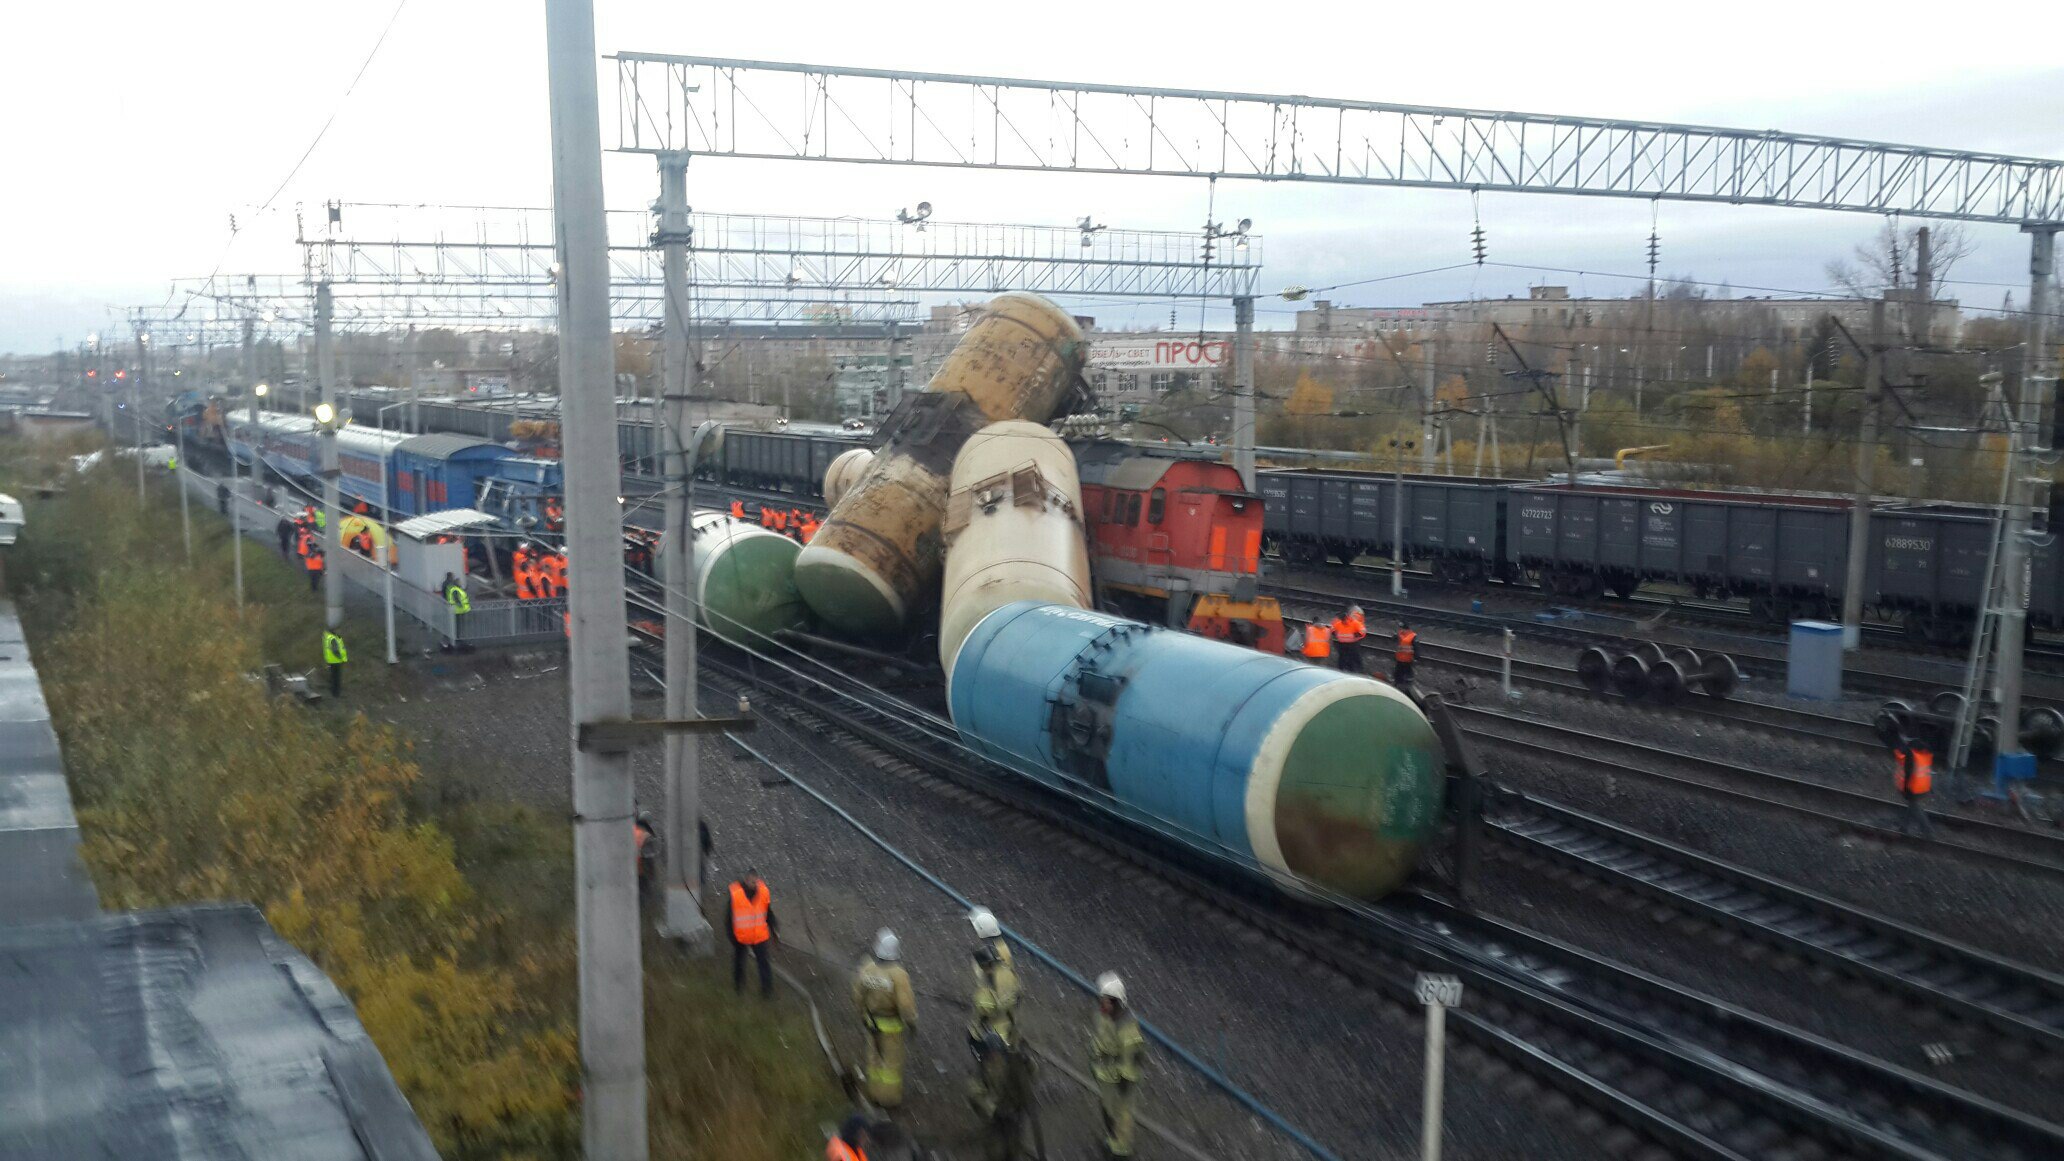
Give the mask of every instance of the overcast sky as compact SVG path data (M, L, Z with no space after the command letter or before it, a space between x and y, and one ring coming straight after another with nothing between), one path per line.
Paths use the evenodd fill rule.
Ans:
M160 301L171 276L291 270L294 207L333 200L546 205L550 194L541 0L412 0L319 146L264 214L259 212L325 122L394 9L393 0L214 0L179 5L147 0L0 3L0 304L0 350L43 351L109 325L108 306ZM1168 4L1019 5L710 4L596 0L599 48L1015 76L1275 92L1754 127L2064 158L2064 72L2031 16L2052 6L1975 0L1904 22L1904 7L1824 3L1345 5ZM1205 218L1205 182L701 160L691 170L691 201L699 210L883 217L927 199L941 219L1069 224L1086 212L1116 227L1194 230ZM1251 217L1267 239L1265 289L1375 279L1467 260L1471 207L1466 193L1222 183L1217 218ZM1749 287L1820 290L1824 265L1878 229L1870 216L1662 203L1662 272ZM1481 199L1494 261L1639 274L1650 228L1648 203L1503 194ZM1469 270L1342 288L1342 303L1406 305L1429 299L1524 292L1530 281L1571 282L1576 293L1624 294L1634 283L1506 269ZM1970 305L1992 307L2026 276L2026 244L2012 227L1983 226L1951 292ZM648 157L606 158L611 206L642 207L656 192ZM1166 307L1101 308L1106 323L1166 323ZM604 68L605 145L613 143L611 73ZM1264 303L1262 325L1287 325L1288 303Z

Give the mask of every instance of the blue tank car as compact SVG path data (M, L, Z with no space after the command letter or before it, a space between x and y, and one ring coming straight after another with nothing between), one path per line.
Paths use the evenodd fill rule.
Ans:
M1102 613L1049 604L1021 602L1003 606L977 624L955 658L948 700L961 737L988 758L1051 785L1069 781L1110 795L1136 814L1170 823L1239 859L1361 899L1377 899L1404 882L1440 823L1444 783L1441 750L1431 725L1407 697L1376 681Z

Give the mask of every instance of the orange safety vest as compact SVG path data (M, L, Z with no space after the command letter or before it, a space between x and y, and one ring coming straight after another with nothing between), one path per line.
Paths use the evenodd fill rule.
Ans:
M734 499L730 505L730 514L733 519L743 520L745 514L742 502Z
M734 881L730 887L733 938L738 943L751 946L767 942L771 937L768 916L772 894L764 881L760 882L758 889L753 895L748 896L742 883Z
M537 599L536 581L537 579L535 569L527 563L519 563L514 572L514 577L518 599L527 601Z
M567 559L563 554L553 554L546 557L544 564L545 576L552 596L558 596L566 586Z
M771 509L761 506L758 512L760 523L763 528L772 529L774 526L774 515Z
M305 529L301 529L296 536L296 551L298 555L305 557L310 553L312 546L312 539L310 533Z
M827 1161L868 1161L865 1152L849 1145L835 1135L828 1142L825 1156Z
M324 567L324 557L321 549L315 549L308 554L306 561L306 569L311 572L321 572Z
M1894 749L1896 763L1895 776L1897 788L1903 793L1923 796L1932 790L1932 772L1933 756L1931 751L1919 747L1912 750Z
M786 530L787 522L787 513L775 508L772 512L772 522L771 527L777 532Z
M550 499L545 506L545 513L548 523L556 525L563 521L563 507L557 499Z
M1302 655L1309 659L1325 659L1331 656L1331 630L1326 626L1314 623L1306 629Z
M1365 636L1365 623L1361 617L1343 617L1335 619L1332 625L1333 638L1342 643L1356 643Z
M1395 660L1401 663L1413 663L1416 659L1416 631L1404 629L1398 632L1395 656Z
M804 544L808 544L822 525L812 516L806 517L801 527L801 539Z

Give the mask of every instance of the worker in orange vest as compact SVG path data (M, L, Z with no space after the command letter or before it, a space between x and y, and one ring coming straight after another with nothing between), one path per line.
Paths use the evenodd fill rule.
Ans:
M538 599L536 566L527 559L522 559L519 553L519 558L512 571L517 597L521 601L530 601Z
M547 555L543 563L546 583L545 587L548 595L554 597L563 596L567 586L567 558L563 552L554 552Z
M730 517L736 520L743 520L745 517L744 506L741 500L733 499L730 504Z
M785 535L787 530L787 513L781 509L776 508L772 510L772 530Z
M1334 666L1332 648L1332 634L1329 625L1319 620L1314 620L1306 627L1302 648L1302 655L1307 662L1326 667Z
M858 1112L848 1116L837 1133L828 1140L825 1156L826 1161L868 1161L865 1147L871 1144L871 1125L865 1116Z
M788 515L788 528L792 538L799 538L805 519L805 513L799 508L790 508Z
M325 560L323 550L319 543L312 544L306 556L305 566L308 574L310 591L315 592L319 590L325 568Z
M1366 672L1361 654L1361 641L1367 635L1362 611L1358 606L1350 605L1341 616L1335 618L1332 623L1332 635L1338 654L1340 667L1343 671L1358 674Z
M1394 659L1393 683L1400 691L1410 691L1413 671L1416 658L1416 634L1402 619L1398 622Z
M355 534L350 545L350 549L369 559L373 556L374 544L368 529L362 527Z
M761 504L758 508L758 515L761 527L771 530L775 527L773 510Z
M532 550L529 542L520 542L512 554L512 571L521 571L532 557Z
M800 530L800 541L805 545L809 544L821 526L814 513L805 513Z
M558 497L549 497L545 502L544 512L548 529L556 532L562 527L564 516L563 505Z
M1894 748L1895 766L1895 784L1908 809L1900 824L1901 833L1914 833L1923 838L1932 837L1931 825L1921 801L1932 789L1933 752L1923 743L1907 744L1903 738Z
M733 946L734 991L743 994L745 959L749 953L756 959L762 999L773 998L769 945L779 928L771 904L770 890L754 869L748 867L742 879L732 882L728 890L726 927Z

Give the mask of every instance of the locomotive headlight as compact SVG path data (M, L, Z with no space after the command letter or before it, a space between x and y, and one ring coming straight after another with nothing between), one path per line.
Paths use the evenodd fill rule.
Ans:
M321 425L327 427L333 424L336 418L336 411L332 404L325 402L317 404L314 410L314 416Z

